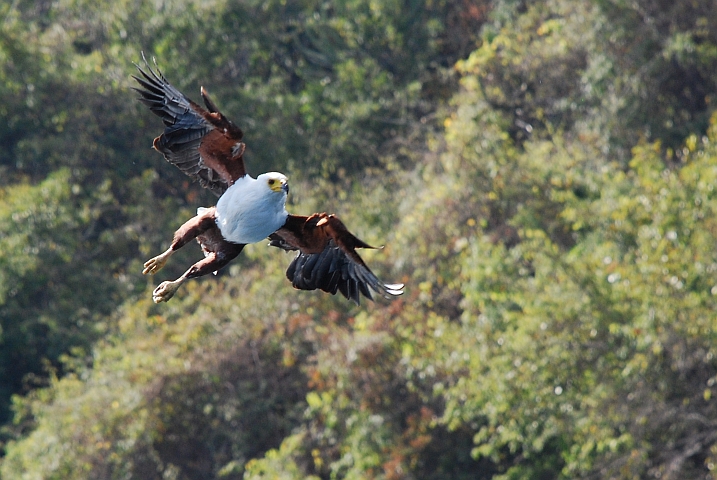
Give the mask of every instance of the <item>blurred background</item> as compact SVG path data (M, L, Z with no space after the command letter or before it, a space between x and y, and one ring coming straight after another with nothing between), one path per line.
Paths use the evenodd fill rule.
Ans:
M716 478L717 446L717 193L717 2L649 0L337 0L1 0L0 11L0 475L4 479L431 479ZM363 255L382 280L408 284L402 299L357 305L322 293L294 291L283 273L292 256L258 243L217 276L187 283L169 304L153 305L150 291L162 280L176 277L202 255L198 247L185 247L156 278L141 276L141 263L165 249L175 229L199 208L216 200L149 148L163 127L130 89L142 52L154 59L170 82L195 100L203 84L226 115L245 130L249 173L284 171L292 182L289 210L300 215L322 210L337 213L358 237L386 248Z

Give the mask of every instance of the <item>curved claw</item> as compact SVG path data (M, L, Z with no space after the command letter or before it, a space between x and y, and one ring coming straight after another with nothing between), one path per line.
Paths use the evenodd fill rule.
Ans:
M182 282L178 281L171 282L173 281L166 281L162 282L159 286L154 289L152 296L154 303L166 302L172 298L178 289Z
M142 272L145 276L146 274L152 275L156 273L165 266L169 257L171 254L171 250L169 250L151 259L144 263Z

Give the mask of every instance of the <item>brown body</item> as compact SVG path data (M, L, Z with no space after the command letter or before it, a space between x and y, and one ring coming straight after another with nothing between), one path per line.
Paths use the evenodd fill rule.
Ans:
M201 94L207 109L202 108L173 87L162 75L147 64L147 72L138 66L141 77L134 77L142 88L135 88L141 95L140 100L165 121L165 132L154 140L153 145L171 163L219 196L238 180L247 174L243 158L245 147L242 130L222 115L202 87ZM333 294L339 292L359 304L360 294L370 299L372 290L387 298L402 294L402 285L383 284L368 268L356 251L357 248L373 248L353 235L336 216L323 213L316 213L310 216L288 215L284 224L269 236L271 246L299 252L287 270L287 276L295 288L306 290L320 289ZM216 207L204 209L178 229L169 248L163 253L145 263L143 274L153 274L162 268L172 254L196 237L206 257L196 263L176 280L163 282L152 292L155 302L168 301L184 281L214 272L225 266L240 254L244 246L227 240L218 226ZM288 194L288 185L283 185L284 192ZM272 190L278 188L270 182Z
M175 251L196 238L204 253L205 258L196 263L184 274L187 279L203 276L217 271L226 265L240 254L245 245L232 243L225 240L216 224L214 215L216 210L214 207L204 211L183 224L175 233L170 249Z

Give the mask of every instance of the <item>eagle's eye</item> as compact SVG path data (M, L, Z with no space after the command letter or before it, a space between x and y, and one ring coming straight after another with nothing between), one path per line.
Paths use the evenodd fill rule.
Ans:
M269 185L272 186L276 183L276 180L274 179L270 179L268 182Z

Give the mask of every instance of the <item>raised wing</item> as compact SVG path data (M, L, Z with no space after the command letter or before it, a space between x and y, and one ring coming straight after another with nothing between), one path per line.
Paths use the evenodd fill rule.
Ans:
M139 84L141 88L133 88L142 96L138 99L163 120L165 127L165 132L153 141L154 148L163 154L166 160L219 196L234 182L246 174L243 156L245 146L242 142L243 131L221 114L204 89L200 91L208 111L189 99L167 81L156 65L154 70L143 56L145 68L136 65L141 76L132 76Z
M356 252L356 248L373 248L350 233L339 219L333 215L321 213L308 217L304 216L290 215L283 227L270 236L271 241L270 245L287 250L298 250L299 252L288 268L286 274L294 287L303 290L313 290L318 289L333 294L340 292L348 299L360 305L360 294L373 301L371 290L386 298L390 298L403 294L403 284L385 284L378 279Z

